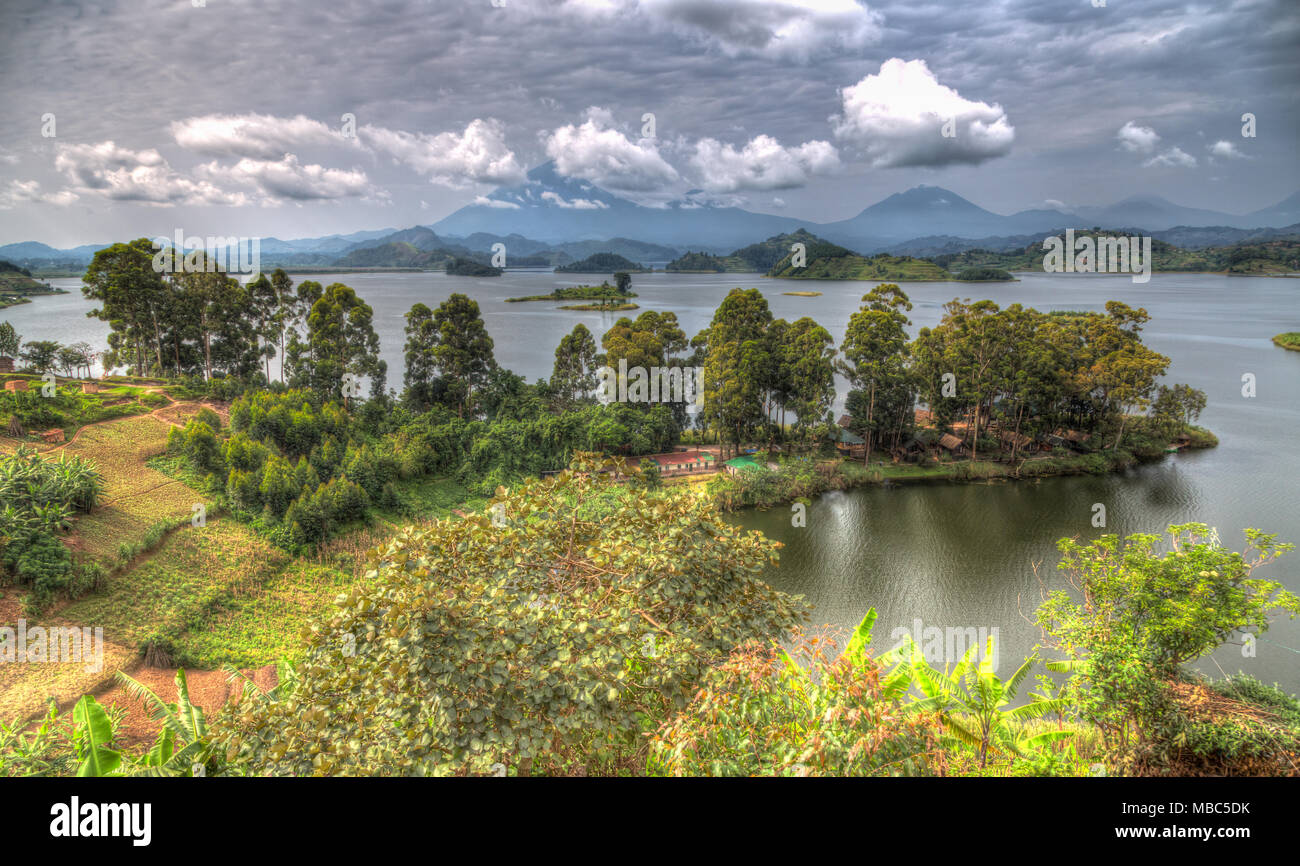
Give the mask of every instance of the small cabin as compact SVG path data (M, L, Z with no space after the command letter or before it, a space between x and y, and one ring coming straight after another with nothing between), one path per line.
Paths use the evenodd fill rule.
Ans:
M28 391L28 383L26 380L16 379L5 382L4 388L6 391L11 392Z
M924 458L927 452L926 445L917 437L913 436L891 450L893 462L918 462Z
M98 382L83 381L81 384L81 388L82 394L98 394L102 389L102 385Z
M1009 430L1002 430L999 435L1001 446L1005 451L1024 451L1031 450L1034 446L1034 440L1028 436Z
M951 434L945 433L940 438L938 444L939 447L953 456L962 456L965 452L964 442L956 436Z
M61 443L65 441L65 431L61 428L56 428L44 431L40 434L43 442L53 444Z
M839 431L836 443L836 448L839 453L851 457L866 458L866 443L864 439L851 431L841 428Z
M7 356L0 356L0 373L13 373L15 369L15 359Z
M1037 438L1039 450L1049 452L1058 449L1068 448L1068 442L1061 436L1055 433L1042 433Z

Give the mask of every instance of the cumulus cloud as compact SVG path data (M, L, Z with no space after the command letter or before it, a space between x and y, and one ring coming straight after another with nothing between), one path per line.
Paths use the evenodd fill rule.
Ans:
M712 192L736 192L742 190L769 190L793 188L804 185L810 176L828 173L840 166L839 156L834 146L824 141L810 141L798 146L785 147L769 135L758 135L740 149L712 138L698 140L690 163L699 175L703 188Z
M1144 167L1158 166L1163 167L1194 167L1197 163L1196 159L1176 146L1168 149L1143 163Z
M520 205L516 203L497 199L491 199L485 196L479 195L474 199L473 204L475 205L501 209L520 209Z
M363 144L389 155L395 160L428 177L432 182L452 187L464 187L477 183L487 183L504 185L522 182L526 174L515 154L506 144L503 125L494 119L475 119L468 124L462 133L448 132L437 134L413 133L366 125L359 131Z
M605 202L578 198L567 200L553 191L544 191L541 195L542 199L564 209L575 209L586 210L605 209L609 207Z
M679 174L660 154L655 140L646 138L631 140L614 126L611 112L605 109L594 107L588 109L586 121L579 125L569 124L553 130L545 139L545 152L555 163L556 171L564 176L583 178L608 189L635 192L648 192L658 190L678 180Z
M923 60L906 61L892 57L875 73L840 91L843 112L830 118L835 138L862 151L874 167L940 166L956 164L975 164L1010 153L1015 134L1001 105L968 100L951 87L940 84ZM951 123L952 137L944 136L945 124Z
M171 132L177 144L186 149L207 155L244 157L261 160L278 160L287 153L302 147L345 143L349 141L340 130L332 130L323 123L300 114L290 119L261 114L225 115L213 114L188 118L170 123Z
M1146 154L1152 153L1161 137L1151 128L1137 125L1133 121L1129 121L1119 129L1116 136L1122 148L1130 152Z
M228 192L205 180L195 180L174 170L155 149L136 150L117 146L111 139L95 144L59 145L54 166L68 178L71 192L78 194L97 194L111 200L140 202L154 205L199 204L239 206L249 203L246 194Z
M1237 148L1235 144L1226 140L1220 140L1207 147L1212 156L1227 159L1244 159L1248 157Z
M272 201L290 200L294 201L327 200L367 196L380 198L384 196L372 187L364 171L357 169L346 170L329 168L316 164L302 165L294 154L287 154L280 160L261 160L245 158L230 166L220 165L214 162L202 167L201 171L208 177L255 187Z
M11 209L20 205L36 203L45 203L63 206L69 205L78 200L77 194L67 190L63 190L50 193L42 192L40 183L34 180L28 181L20 181L15 179L10 181L8 186L0 190L0 209Z

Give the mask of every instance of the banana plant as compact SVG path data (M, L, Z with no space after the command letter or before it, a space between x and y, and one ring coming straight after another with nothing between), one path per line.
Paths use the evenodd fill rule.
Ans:
M145 776L192 776L195 768L206 765L211 749L203 710L190 701L184 670L178 669L175 680L178 700L174 703L165 702L146 686L120 671L116 675L130 696L153 707L153 718L163 725L157 738L147 754L140 760L139 769Z
M974 655L979 645L973 644L950 672L947 666L941 671L931 666L918 645L908 637L900 648L881 658L896 665L894 671L916 686L922 696L910 705L917 710L938 713L952 739L975 750L982 768L987 766L989 752L1027 758L1044 745L1074 736L1072 731L1047 731L1031 736L1023 736L1021 723L1064 710L1068 703L1061 698L1043 699L1035 695L1029 703L1007 710L1037 659L1036 654L1026 659L1010 678L1004 681L993 671L994 639L989 637L983 658L977 662Z
M881 669L891 669L881 680L881 697L886 700L900 700L905 697L911 685L911 678L906 667L899 664L900 658L898 650L890 650L875 658ZM872 639L872 633L877 617L876 608L870 608L854 631L844 651L844 656L857 666L866 662L865 654Z
M113 733L112 721L102 706L91 695L84 695L74 707L73 714L74 733L72 738L75 752L80 763L76 775L80 777L96 777L116 775L122 764L122 754L112 747Z

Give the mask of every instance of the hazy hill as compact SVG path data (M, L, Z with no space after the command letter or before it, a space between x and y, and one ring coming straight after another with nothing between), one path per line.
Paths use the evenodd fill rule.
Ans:
M557 273L576 273L609 274L621 271L630 272L643 272L647 270L640 263L634 262L622 256L611 253L596 253L584 259L554 268Z

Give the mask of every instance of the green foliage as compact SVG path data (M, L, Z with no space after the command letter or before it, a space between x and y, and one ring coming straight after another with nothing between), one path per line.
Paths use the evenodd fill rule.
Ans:
M776 553L770 542L727 525L701 497L617 486L584 457L568 472L499 495L487 513L405 532L373 554L367 576L344 595L334 616L311 627L299 681L285 701L252 700L224 712L213 728L228 757L254 774L337 775L432 775L487 772L498 761L523 773L560 763L576 743L632 743L644 717L661 718L669 708L684 706L702 673L747 639L773 640L798 622L802 607L764 584L759 575Z
M1059 698L1045 699L1035 694L1030 702L1014 708L1009 708L1037 658L1028 658L1005 682L994 672L992 659L996 658L994 637L988 639L983 658L976 660L978 645L972 644L950 672L946 665L942 672L930 666L919 646L909 636L901 648L881 656L881 664L897 663L892 675L905 677L923 695L912 704L912 710L935 712L944 724L946 741L973 749L981 768L986 767L990 753L1033 759L1042 747L1072 736L1072 732L1062 730L1046 731L1029 736L1022 736L1021 723L1065 710L1068 701Z
M623 256L607 252L601 252L593 254L582 260L554 268L556 273L589 273L642 272L648 270L640 264L631 261Z
M73 514L92 509L103 494L104 481L89 462L81 458L46 460L24 447L13 454L0 456L0 574L32 589L31 605L38 609L50 601L54 593L68 587L73 577L73 562L69 550L56 536L70 528Z
M723 665L709 672L689 707L664 724L653 739L649 764L650 773L681 776L911 776L937 773L939 719L933 714L900 712L907 681L885 676L879 664L863 648L870 639L870 622L865 620L842 655L836 655L834 644L826 639L795 634L790 653L776 646L751 642L735 650Z
M953 279L960 281L1012 281L1016 279L1012 274L999 268L983 267L964 268Z
M1254 570L1293 549L1294 545L1278 543L1274 536L1251 529L1245 531L1248 543L1246 555L1226 549L1203 523L1169 526L1169 550L1157 552L1157 535L1137 534L1122 540L1110 534L1084 545L1067 538L1057 544L1063 555L1059 568L1066 574L1076 598L1066 591L1055 591L1039 609L1036 619L1065 658L1048 666L1073 673L1068 692L1083 718L1099 728L1108 746L1131 767L1146 771L1171 761L1171 750L1185 743L1186 713L1180 708L1176 684L1185 678L1183 666L1209 653L1233 637L1263 633L1275 614L1300 612L1300 600L1279 583L1255 577Z
M191 702L183 669L176 673L177 702L163 702L154 692L120 671L116 676L131 697L148 705L161 728L151 748L142 755L129 755L116 741L116 729L124 710L104 708L91 695L83 695L74 706L70 719L61 719L53 700L43 722L34 732L24 733L18 723L0 724L0 776L59 776L73 774L80 777L144 775L149 776L178 776L207 775L208 767L219 765L211 759L211 747L203 711Z

